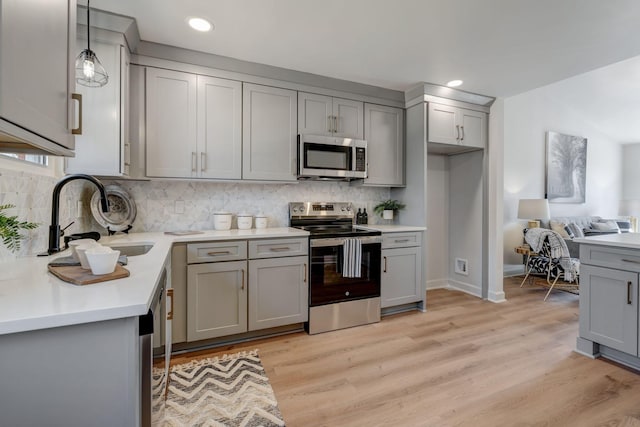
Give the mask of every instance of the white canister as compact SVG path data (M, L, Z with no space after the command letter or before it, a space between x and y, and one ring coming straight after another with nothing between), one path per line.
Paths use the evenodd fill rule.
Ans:
M255 225L256 229L262 229L267 228L267 217L268 216L259 214L260 215L256 215L255 220Z
M214 230L227 230L231 229L232 219L233 214L226 212L215 212L214 215Z
M245 213L241 213L237 215L237 227L242 230L251 229L253 224L253 216L249 214Z

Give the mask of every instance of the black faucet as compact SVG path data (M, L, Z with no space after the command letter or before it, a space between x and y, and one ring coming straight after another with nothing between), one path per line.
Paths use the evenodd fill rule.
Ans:
M62 232L59 223L59 204L60 194L63 186L72 180L83 179L92 182L97 186L101 196L101 208L104 213L109 212L109 205L106 192L104 186L99 180L92 176L84 174L74 174L63 177L56 185L53 190L52 210L51 223L49 230L49 247L47 253L42 255L49 255L60 251L60 239L63 233Z

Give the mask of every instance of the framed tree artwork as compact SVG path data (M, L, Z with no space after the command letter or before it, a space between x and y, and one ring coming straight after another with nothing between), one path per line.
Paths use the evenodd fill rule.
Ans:
M546 135L546 189L549 202L558 203L585 203L586 179L587 138L563 134L549 131Z

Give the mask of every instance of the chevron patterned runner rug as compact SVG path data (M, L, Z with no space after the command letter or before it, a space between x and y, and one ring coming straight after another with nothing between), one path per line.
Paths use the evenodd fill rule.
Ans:
M254 427L261 426L268 427L285 425L272 389L258 355L258 350L195 361L180 365L176 365L171 368L168 394L165 402L164 395L165 383L163 369L153 369L153 425L157 427L223 426Z

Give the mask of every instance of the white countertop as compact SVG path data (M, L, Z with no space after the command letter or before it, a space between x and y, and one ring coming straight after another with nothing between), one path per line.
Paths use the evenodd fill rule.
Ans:
M597 236L590 236L582 238L575 238L574 241L580 243L626 248L633 249L640 249L640 233L621 233L617 234L609 234Z
M0 262L0 335L5 334L142 315L147 313L164 266L173 243L186 242L294 237L308 237L308 232L292 228L268 228L261 229L218 231L205 231L201 234L180 236L166 235L160 232L101 237L100 244L121 245L140 243L154 243L148 254L129 257L127 268L131 275L127 278L80 286L62 281L47 271L47 263L56 258L70 255L70 249L48 257L27 257Z
M370 230L379 231L383 233L398 232L409 232L426 231L427 229L426 227L416 226L395 225L375 224L368 224L366 225L357 225L356 228L366 229Z

